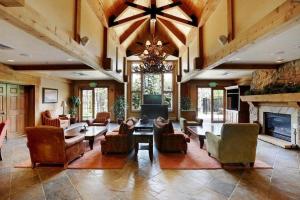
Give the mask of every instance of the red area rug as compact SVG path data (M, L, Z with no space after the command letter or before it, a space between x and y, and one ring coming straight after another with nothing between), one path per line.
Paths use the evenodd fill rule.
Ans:
M179 153L158 153L158 157L161 170L162 169L191 169L189 170L198 169L222 169L221 165L217 160L213 158L208 156L207 151L204 149L200 149L199 145L199 141L195 139L191 139L191 143L188 143L188 149L187 154ZM260 169L270 169L273 168L269 165L261 161L257 160L256 160L253 168ZM232 164L228 165L225 165L224 168L227 169L242 169L251 168L242 165L236 164Z
M86 152L83 156L75 160L68 165L68 169L122 169L125 165L127 161L128 157L128 155L102 155L100 146L99 145L95 145L93 150L90 150ZM31 168L31 163L30 159L29 159L25 161L14 166L17 168ZM37 165L37 167L52 167L57 166L61 167L61 165Z

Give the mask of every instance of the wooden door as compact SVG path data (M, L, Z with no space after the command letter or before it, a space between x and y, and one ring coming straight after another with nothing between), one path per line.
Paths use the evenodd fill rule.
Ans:
M6 84L0 84L0 123L6 120L6 113L7 115L6 108Z
M25 90L24 86L19 86L19 92L17 101L18 105L18 109L17 122L17 133L20 134L24 134L25 132Z

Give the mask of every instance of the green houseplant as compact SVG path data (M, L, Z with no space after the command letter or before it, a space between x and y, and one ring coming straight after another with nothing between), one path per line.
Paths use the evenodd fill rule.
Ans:
M79 105L80 107L81 102L79 97L75 96L71 96L70 98L69 96L69 103L70 107L71 107L69 111L70 117L70 123L72 124L76 123L77 119L76 117L78 109Z
M188 96L184 96L182 97L181 98L181 110L184 111L189 111L191 108L191 101L189 97Z
M115 102L113 108L114 114L118 123L120 124L124 119L125 118L125 114L126 104L124 96L119 96Z

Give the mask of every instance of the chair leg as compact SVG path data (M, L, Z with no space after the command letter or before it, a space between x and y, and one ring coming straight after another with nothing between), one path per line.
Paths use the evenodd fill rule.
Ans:
M209 152L208 151L208 156L212 157L211 156L211 153Z
M1 148L0 149L0 161L2 161Z
M250 162L249 164L252 169L254 166L254 162Z

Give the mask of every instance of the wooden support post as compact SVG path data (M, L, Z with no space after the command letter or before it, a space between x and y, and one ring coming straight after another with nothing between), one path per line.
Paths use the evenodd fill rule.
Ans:
M234 1L232 0L227 0L227 22L228 34L227 39L228 37L228 42L232 41L234 38L234 32L235 34L234 25Z
M118 64L119 56L118 58L119 54L118 56L119 52L119 48L117 46L116 49L116 71L117 73L121 73L123 71L120 69L118 69L118 66L119 62Z
M177 81L178 83L181 82L182 76L182 57L179 57L179 61L178 65L179 65L178 69L179 73L177 76Z
M184 69L185 74L186 73L189 73L190 69L190 50L188 46L187 49L187 69Z
M123 57L123 80L125 83L128 82L127 68L126 67L127 65L127 61L126 57Z
M111 70L112 64L111 58L107 58L108 44L108 28L104 27L103 40L103 55L102 66L104 70Z
M195 69L199 70L203 69L204 57L204 47L203 42L204 44L203 37L203 26L200 26L198 32L199 30L199 57L196 57L195 60Z
M75 1L74 16L74 28L73 32L74 34L73 39L78 43L80 43L81 35L80 37L81 16L81 0L73 0Z

